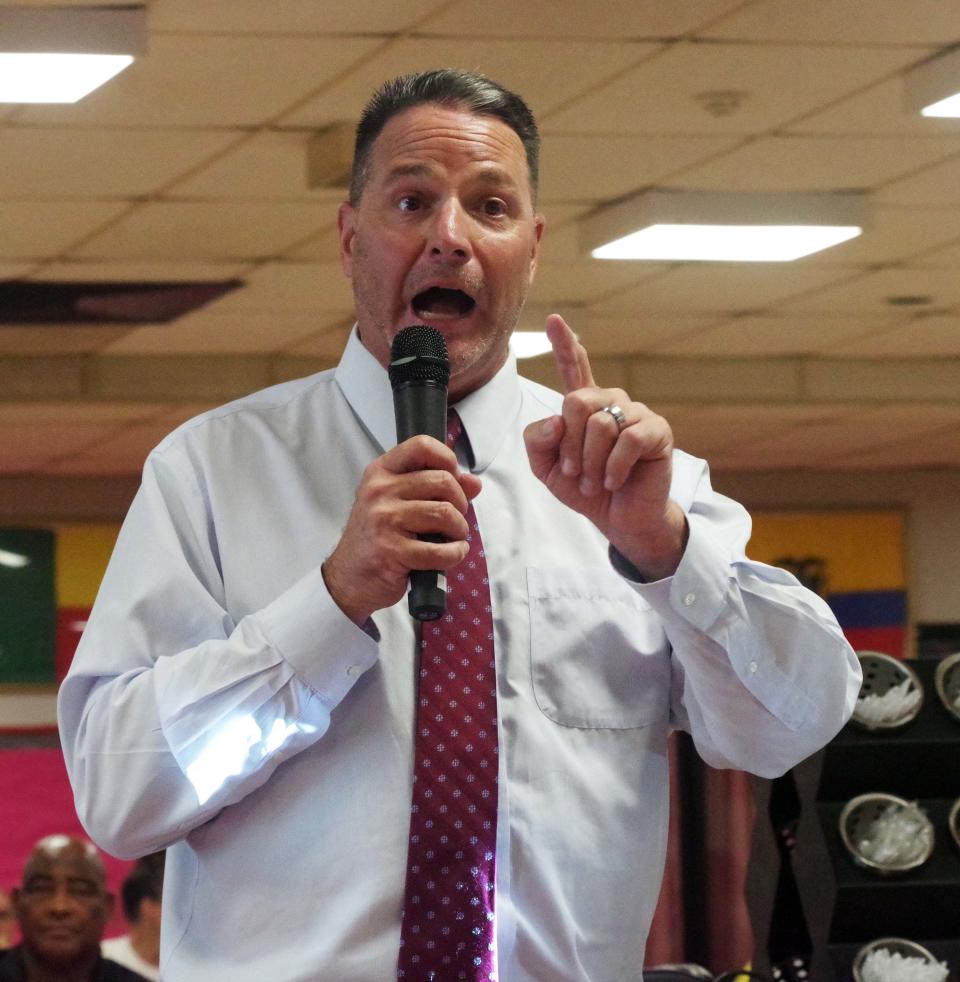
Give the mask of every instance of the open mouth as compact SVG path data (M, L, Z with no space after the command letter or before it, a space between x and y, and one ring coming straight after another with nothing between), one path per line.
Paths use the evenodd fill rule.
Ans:
M431 287L418 294L413 298L412 305L413 311L419 316L425 318L458 318L468 315L474 308L476 304L474 299L461 290L441 287Z

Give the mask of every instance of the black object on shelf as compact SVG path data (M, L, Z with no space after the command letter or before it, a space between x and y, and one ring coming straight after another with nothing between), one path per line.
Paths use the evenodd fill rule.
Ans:
M782 847L783 822L778 820L778 781L755 781L758 819L754 834L747 893L756 946L754 966L764 972L784 956L779 940L790 937L800 947L809 938L810 977L818 982L851 982L854 956L868 942L889 935L917 941L950 966L952 978L960 978L960 852L952 840L947 821L960 792L960 722L949 715L933 691L937 658L911 661L927 694L917 718L898 730L868 732L850 723L826 748L791 771L796 800L790 826L794 830L788 850ZM932 856L921 866L905 873L883 875L857 865L842 842L838 821L845 804L855 796L882 791L916 803L932 821L935 834ZM786 865L795 884L799 903L780 901ZM759 821L768 812L770 822Z

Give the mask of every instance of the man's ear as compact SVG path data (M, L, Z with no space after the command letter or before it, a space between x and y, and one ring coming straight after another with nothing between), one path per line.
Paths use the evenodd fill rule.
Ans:
M348 202L344 202L339 206L337 220L341 266L346 276L352 279L352 267L353 243L356 230L357 213L355 208Z
M543 234L545 227L545 217L539 213L534 216L534 230L535 234L531 252L528 283L532 284L534 278L538 263L540 247Z

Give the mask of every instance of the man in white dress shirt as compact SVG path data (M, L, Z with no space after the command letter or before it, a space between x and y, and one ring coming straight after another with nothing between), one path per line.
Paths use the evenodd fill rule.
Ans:
M596 385L585 349L559 314L546 319L565 393L558 394L520 378L507 346L536 270L544 222L536 210L538 141L532 116L519 98L481 76L441 70L395 81L376 94L360 123L351 196L339 212L341 256L355 294L357 323L337 370L273 387L194 419L152 452L60 700L61 735L80 814L94 839L119 856L167 849L161 965L172 982L324 980L378 982L396 978L407 861L417 690L417 635L404 601L411 569L455 570L467 552L467 502L473 503L489 569L499 727L494 976L502 982L623 982L638 978L664 860L667 820L667 737L674 728L688 729L706 762L773 777L824 745L845 724L860 685L856 660L827 606L786 572L747 560L748 515L711 488L706 464L675 449L668 422L624 391ZM453 451L427 436L397 444L386 364L396 332L418 322L444 334L452 368L449 390L467 436Z
M126 876L121 886L121 898L124 917L130 927L127 934L102 940L101 947L103 956L129 968L152 982L159 982L159 955L162 915L163 853L156 853L142 858Z

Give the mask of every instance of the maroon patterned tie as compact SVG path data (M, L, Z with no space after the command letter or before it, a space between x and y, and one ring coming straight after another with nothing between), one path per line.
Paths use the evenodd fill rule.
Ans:
M467 512L469 553L465 561L448 573L447 612L441 619L421 624L419 688L412 807L398 977L408 982L495 979L494 921L498 748L495 668L490 594L485 557L472 504ZM448 422L447 445L453 447L462 430L459 418L452 410Z

